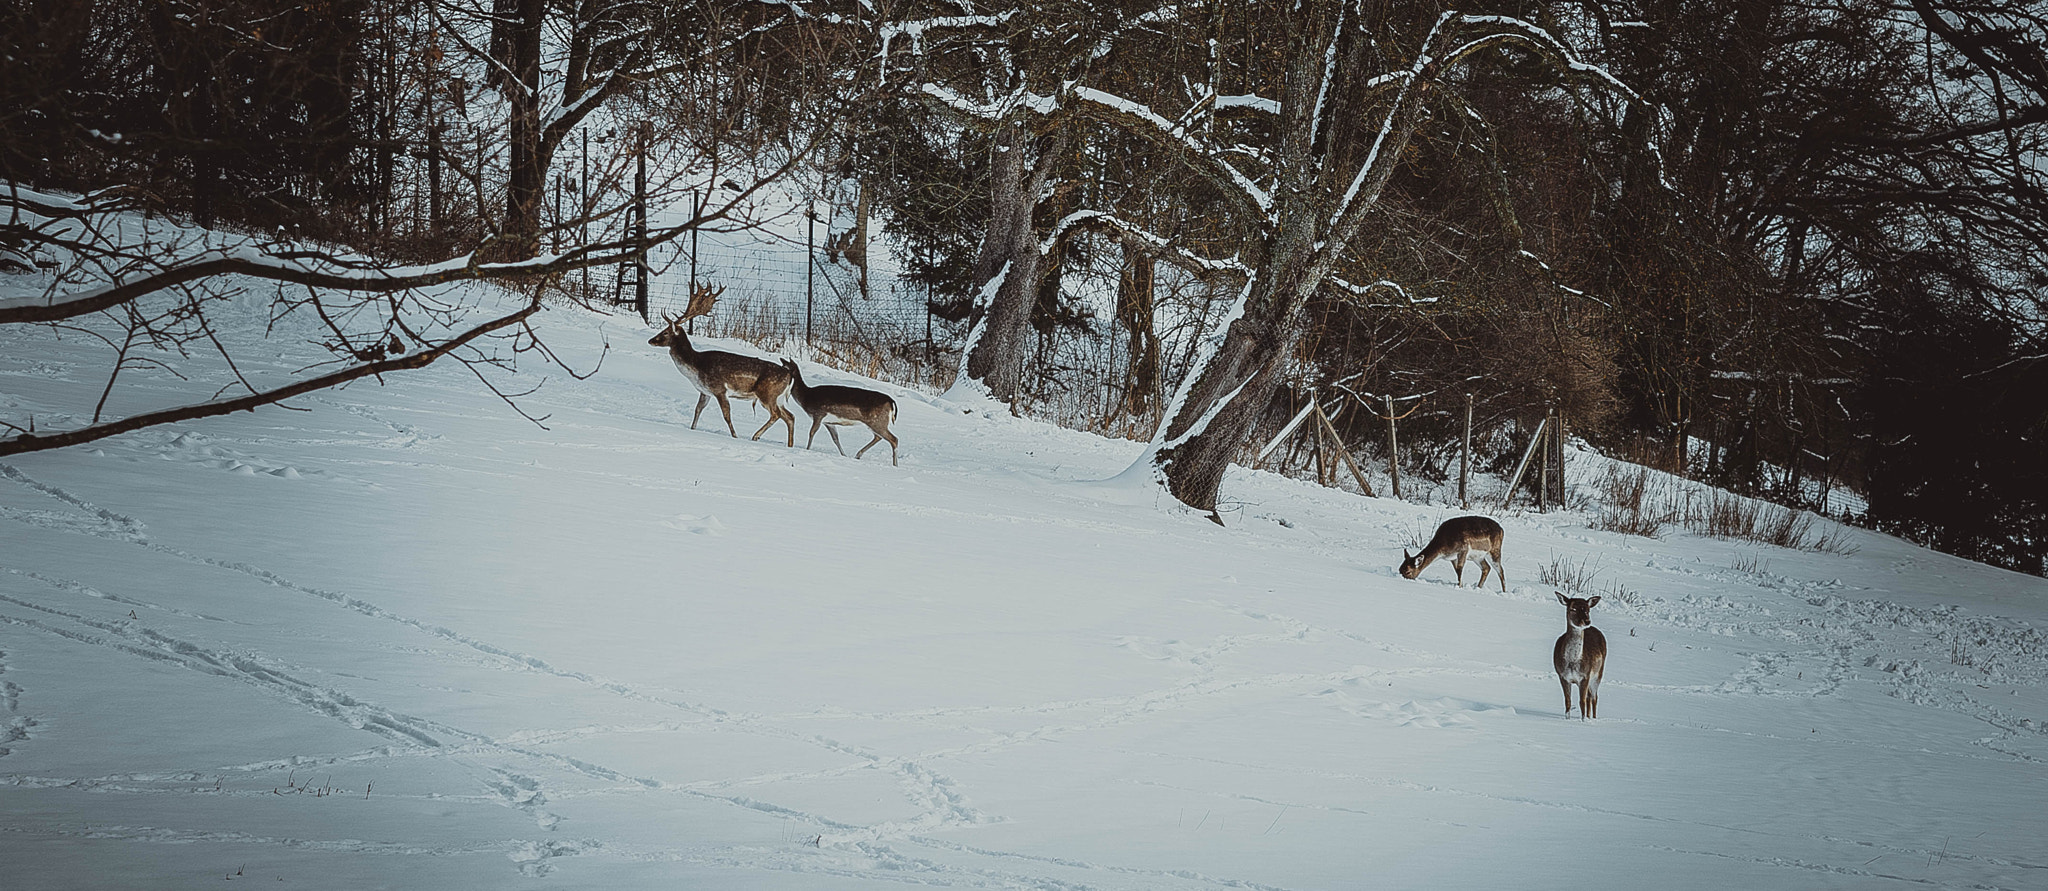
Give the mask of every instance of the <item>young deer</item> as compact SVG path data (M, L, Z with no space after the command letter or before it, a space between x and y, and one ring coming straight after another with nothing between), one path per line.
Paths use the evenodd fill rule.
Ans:
M1462 588L1462 571L1468 551L1476 550L1480 552L1481 575L1477 585L1482 588L1489 571L1498 571L1501 589L1505 593L1505 573L1501 558L1501 549L1504 533L1502 527L1494 520L1480 516L1467 516L1451 519L1441 524L1430 541L1421 552L1411 556L1404 548L1404 560L1398 570L1404 578L1414 579L1434 560L1449 553L1459 584Z
M1582 720L1597 717L1598 691L1604 669L1607 648L1604 635L1590 623L1590 609L1599 603L1601 597L1583 598L1570 598L1558 591L1557 598L1567 609L1567 631L1556 640L1553 655L1553 664L1561 684L1567 718L1572 709L1572 683L1578 683L1580 712Z
M791 373L768 360L726 352L694 349L684 329L685 318L666 319L664 329L648 341L650 345L666 347L677 368L701 393L690 427L694 430L708 401L716 399L732 436L737 439L728 397L755 401L768 409L770 417L751 438L757 441L779 419L789 427L788 446L794 447L794 417L779 401L791 382Z
M844 451L835 427L857 424L868 426L875 438L855 455L858 460L872 446L886 439L891 446L892 466L896 466L898 441L888 428L897 415L897 405L890 396L871 390L841 385L810 386L805 382L797 365L792 360L784 359L782 364L793 379L793 396L813 421L806 448L811 448L820 426L824 425L842 456Z

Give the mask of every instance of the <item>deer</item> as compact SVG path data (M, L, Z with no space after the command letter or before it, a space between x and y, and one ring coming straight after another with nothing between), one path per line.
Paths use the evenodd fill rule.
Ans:
M681 317L664 316L664 328L647 342L651 345L665 347L677 368L701 393L690 427L695 430L707 402L716 399L732 436L737 439L728 398L738 398L756 402L769 410L770 417L751 438L757 442L779 419L789 427L788 446L794 445L794 417L779 401L791 382L791 373L768 360L728 352L695 349L684 328L689 317L707 312L718 294L705 285L692 295L689 310Z
M821 425L825 426L840 454L845 454L835 427L863 424L874 434L874 439L855 454L857 460L876 444L886 439L890 443L892 466L897 466L898 439L888 429L897 416L897 404L891 396L871 390L840 385L808 386L794 360L784 359L781 364L791 377L796 401L813 420L806 448L810 450Z
M1458 579L1458 586L1462 588L1462 571L1469 551L1479 550L1481 571L1477 586L1482 588L1490 570L1498 572L1502 593L1506 591L1504 566L1501 561L1501 549L1504 531L1496 521L1482 516L1464 516L1445 521L1420 553L1411 556L1404 547L1404 559L1398 570L1405 579L1415 579L1434 560L1449 554Z
M1579 709L1582 720L1597 717L1598 690L1604 670L1607 647L1603 634L1590 623L1590 610L1601 601L1600 595L1589 598L1571 598L1560 592L1556 592L1557 599L1566 607L1567 631L1557 639L1553 653L1553 664L1561 684L1567 718L1572 712L1572 683L1579 684Z

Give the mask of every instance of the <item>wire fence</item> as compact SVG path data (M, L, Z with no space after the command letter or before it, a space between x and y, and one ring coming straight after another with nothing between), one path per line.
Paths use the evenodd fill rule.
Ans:
M921 387L942 388L950 383L965 325L932 315L927 291L878 264L866 271L819 247L767 236L746 235L678 242L651 258L647 313L651 320L682 315L698 287L717 288L720 296L710 314L691 319L688 330L697 335L741 339L767 350L820 361L868 376ZM618 303L631 303L635 295L634 268L607 270L604 282L593 282L593 293Z

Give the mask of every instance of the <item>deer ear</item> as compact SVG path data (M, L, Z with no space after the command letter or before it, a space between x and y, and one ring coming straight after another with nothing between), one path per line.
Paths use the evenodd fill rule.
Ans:
M1601 598L1598 594L1587 601L1588 607L1597 606L1601 599Z
M1404 548L1404 563L1407 562L1412 561L1413 558L1410 554L1408 550Z
M1562 604L1569 605L1569 599L1561 592L1554 592L1558 600Z

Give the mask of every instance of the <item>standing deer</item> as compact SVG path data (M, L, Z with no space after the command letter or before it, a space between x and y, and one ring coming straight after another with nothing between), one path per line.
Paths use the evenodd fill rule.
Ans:
M891 444L892 466L897 466L897 439L888 428L897 415L897 405L891 396L874 391L850 386L830 385L811 387L805 382L797 365L793 360L784 359L782 364L793 380L793 393L798 403L813 420L806 448L810 450L820 426L824 424L841 456L845 453L835 427L863 424L873 432L875 438L855 455L858 460L869 448L885 439Z
M1481 574L1477 587L1482 587L1490 571L1498 570L1501 592L1505 592L1505 571L1500 557L1504 532L1500 524L1490 518L1479 516L1464 516L1445 521L1438 528L1430 541L1421 552L1411 556L1404 548L1404 560L1398 570L1404 578L1413 580L1433 561L1446 554L1450 554L1459 584L1462 588L1462 571L1469 550L1480 551Z
M1601 597L1583 598L1570 598L1558 591L1557 598L1567 609L1567 631L1557 639L1553 653L1553 663L1562 687L1566 716L1570 716L1572 705L1572 683L1578 682L1580 713L1583 720L1597 717L1598 691L1604 669L1607 648L1604 635L1590 623L1590 609L1599 603Z
M694 430L708 401L716 399L732 436L737 439L728 397L755 401L768 409L770 417L752 437L756 442L779 419L789 427L788 447L794 445L794 417L778 400L791 384L791 373L774 363L763 359L728 352L694 349L684 329L685 318L665 318L665 328L648 341L650 345L666 347L677 368L701 393L690 426Z

